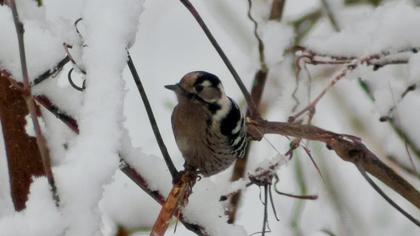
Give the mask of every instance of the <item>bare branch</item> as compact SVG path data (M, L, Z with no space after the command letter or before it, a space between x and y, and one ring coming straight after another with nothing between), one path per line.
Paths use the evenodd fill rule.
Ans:
M128 59L127 63L140 94L143 102L150 122L156 139L166 164L168 168L173 179L174 179L178 176L178 172L175 166L172 161L170 156L164 143L157 124L152 110L145 91L131 57L128 52Z
M166 200L162 205L162 207L158 217L151 231L150 236L163 236L167 229L172 218L177 212L180 213L181 209L185 204L189 196L192 192L192 188L195 183L197 176L195 171L186 170L180 175L177 181L174 185Z
M388 51L384 51L359 58L354 56L338 56L318 53L305 47L297 46L296 49L300 54L297 60L297 67L298 73L302 69L300 63L316 65L322 64L333 65L344 65L345 67L335 74L333 78L327 86L322 90L318 96L314 99L304 108L289 118L289 122L294 122L299 117L308 112L313 112L317 104L320 100L336 83L358 67L362 65L371 66L376 70L384 66L392 64L400 64L408 61L408 59L390 59L389 57L399 54L410 53L417 53L418 49L417 47L413 47L401 49L394 52Z
M251 12L252 8L252 0L248 0L248 8L247 15L250 20L253 24L254 26L254 30L253 32L256 39L258 43L258 47L260 64L260 71L263 72L267 72L268 69L265 61L264 48L264 44L258 32L258 24L257 22L253 17ZM258 107L258 104L256 101L254 101Z
M70 57L68 56L65 57L57 63L58 64L51 69L47 71L46 71L39 76L33 80L33 85L36 85L42 82L53 75L56 74L61 71L64 66L70 61Z
M27 105L35 131L38 148L41 155L45 174L50 185L53 197L57 206L59 205L59 199L54 178L51 167L49 152L46 144L46 140L42 133L40 125L38 119L35 104L31 92L29 77L27 66L25 50L24 41L24 30L23 25L19 18L15 2L15 0L7 0L7 2L12 11L15 26L18 40L20 57L22 74L23 82L23 96Z
M191 4L189 0L180 0L181 3L188 9L200 26L208 38L211 43L214 47L231 73L239 87L246 100L250 114L251 118L259 118L259 114L256 105L252 99L251 96L242 81L239 75L228 58L225 54L201 17L195 7Z
M418 208L420 208L420 192L393 170L385 164L361 142L359 138L354 136L343 134L339 134L329 131L324 130L315 126L309 125L294 124L281 122L274 122L259 120L248 125L255 126L264 134L279 134L285 136L299 137L314 141L319 141L325 143L327 147L335 151L343 160L351 162L356 165L361 167L387 185Z

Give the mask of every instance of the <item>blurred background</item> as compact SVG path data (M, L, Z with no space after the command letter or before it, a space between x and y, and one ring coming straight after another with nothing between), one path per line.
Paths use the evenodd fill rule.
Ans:
M284 192L299 194L316 194L320 197L315 201L306 201L273 194L275 207L280 221L276 221L269 205L269 226L273 235L419 235L419 229L392 207L368 185L353 164L344 161L320 143L304 142L320 168L321 176L303 150L295 151L293 159L280 168L277 188ZM252 0L251 14L258 23L258 32L265 46L265 60L269 70L267 82L262 100L262 111L266 119L286 122L296 104L293 93L296 88L301 108L316 96L328 83L339 66L309 66L303 75L297 77L293 45L305 45L310 49L314 38L326 37L365 19L383 5L396 1L363 0L286 0L281 18L275 21L268 21L273 0ZM191 15L179 1L167 0L145 0L136 41L130 51L144 85L166 144L178 168L182 168L183 160L175 144L170 121L171 112L176 103L176 97L163 86L177 82L186 73L197 70L204 70L216 74L222 80L226 93L244 106L244 99L232 76ZM419 174L414 169L409 157L409 152L416 167L420 169L418 153L409 148L390 122L379 122L380 118L390 105L379 98L373 102L361 85L359 78L365 79L379 96L387 96L383 91L392 93L394 87L405 87L408 83L408 65L394 65L375 72L368 68L359 70L339 82L319 103L312 124L334 132L351 134L360 137L369 148L418 188L420 187ZM191 0L230 59L246 85L250 90L255 75L261 66L257 39L254 34L254 24L247 15L249 10L249 0L226 1L222 0ZM112 184L106 188L101 207L106 214L104 231L108 235L115 235L118 230L137 236L147 235L160 209L159 205L121 173L117 173ZM140 148L144 153L161 156L138 92L127 68L124 72L127 91L125 101L125 124L134 146ZM249 234L260 232L263 222L263 206L259 197L261 190L254 185L244 191L239 207L235 224L243 226ZM420 118L420 96L417 90L406 96L398 105L396 123L419 151L420 147L420 130L417 125ZM253 143L246 172L254 170L259 163L276 155L288 151L290 140L280 136L270 135L260 142ZM68 1L44 0L47 16L77 19L84 1ZM419 211L387 187L377 181L389 196L416 217L420 217ZM211 178L211 182L223 191L229 189L232 167L220 174ZM166 235L194 235L178 223L177 232L173 233L173 224ZM419 12L415 5L420 1L403 1ZM359 36L356 29L354 37Z

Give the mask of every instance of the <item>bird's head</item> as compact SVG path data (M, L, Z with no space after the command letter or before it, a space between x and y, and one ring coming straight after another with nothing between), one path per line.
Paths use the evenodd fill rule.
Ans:
M172 90L177 94L178 98L186 98L192 100L196 100L207 103L211 104L216 103L225 97L223 87L218 77L213 74L203 71L195 71L184 75L180 82L176 84L172 85L166 85L165 88Z

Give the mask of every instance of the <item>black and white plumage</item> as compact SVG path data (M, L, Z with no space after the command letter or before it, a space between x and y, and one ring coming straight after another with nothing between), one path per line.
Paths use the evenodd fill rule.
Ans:
M224 89L219 79L215 75L202 71L197 71L186 74L178 84L164 86L172 90L176 93L178 99L178 103L173 112L172 117L172 125L176 142L185 160L186 168L190 168L198 171L205 176L210 176L218 173L229 167L236 159L244 156L248 142L244 118L237 104L224 93Z

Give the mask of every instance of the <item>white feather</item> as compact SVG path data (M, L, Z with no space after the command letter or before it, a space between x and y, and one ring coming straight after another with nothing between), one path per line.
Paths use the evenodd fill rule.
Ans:
M221 97L217 103L220 107L220 109L213 115L213 119L219 121L225 117L227 117L226 116L230 110L232 104L228 97L227 96L223 94L222 99Z

